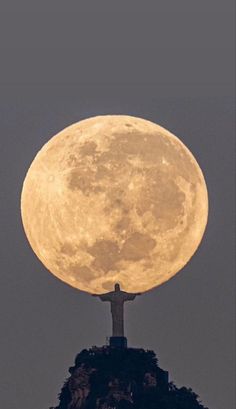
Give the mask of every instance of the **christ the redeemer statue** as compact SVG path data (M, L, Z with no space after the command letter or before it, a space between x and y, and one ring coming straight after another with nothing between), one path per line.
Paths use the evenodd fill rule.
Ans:
M129 293L120 290L120 286L117 282L115 285L114 291L109 292L104 294L93 294L93 296L97 296L103 301L107 301L111 303L112 325L112 337L124 337L124 304L126 301L130 301L134 300L137 295L141 295L141 293Z

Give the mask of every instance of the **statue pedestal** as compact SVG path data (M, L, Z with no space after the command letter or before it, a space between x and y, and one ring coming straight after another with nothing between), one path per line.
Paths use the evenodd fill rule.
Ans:
M109 343L110 347L119 348L127 348L127 338L125 337L120 337L112 336L111 338L110 336L110 341Z

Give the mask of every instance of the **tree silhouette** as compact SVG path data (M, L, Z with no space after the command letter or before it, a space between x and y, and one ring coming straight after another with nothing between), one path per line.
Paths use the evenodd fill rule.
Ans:
M146 351L142 349L126 348L121 349L117 348L105 347L100 348L94 347L88 350L84 349L77 356L75 360L75 365L69 369L71 376L66 380L59 396L59 404L55 409L208 409L199 402L198 397L192 390L184 387L178 388L172 383L168 382L168 373L160 368L154 351Z

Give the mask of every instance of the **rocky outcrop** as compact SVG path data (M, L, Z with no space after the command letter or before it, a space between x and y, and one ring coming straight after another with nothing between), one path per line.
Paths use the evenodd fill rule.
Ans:
M153 351L146 351L142 349L126 348L113 348L106 346L100 348L94 347L88 350L84 350L78 354L75 360L75 365L69 369L70 376L66 381L59 396L59 405L55 408L50 409L206 409L198 402L197 395L192 392L192 390L185 388L178 389L173 384L168 382L168 373L160 368L156 357Z

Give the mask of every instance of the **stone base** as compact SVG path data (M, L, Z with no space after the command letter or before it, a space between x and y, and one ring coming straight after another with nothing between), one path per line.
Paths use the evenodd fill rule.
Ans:
M110 337L110 341L109 343L110 347L119 348L127 348L127 338L125 337L118 337L112 336L114 337Z

